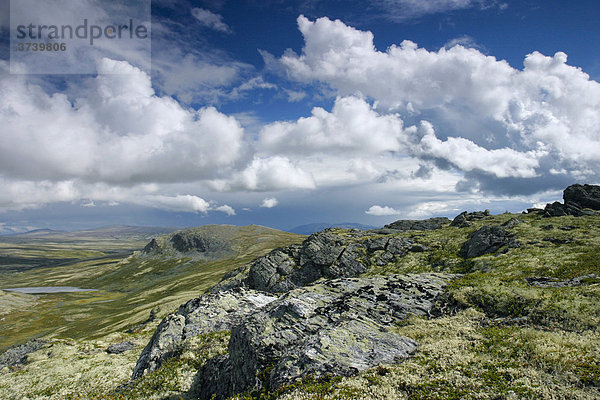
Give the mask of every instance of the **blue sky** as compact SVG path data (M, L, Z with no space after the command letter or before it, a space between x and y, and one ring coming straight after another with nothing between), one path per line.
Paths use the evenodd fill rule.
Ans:
M306 0L302 1L154 0L151 4L151 59L141 47L102 43L74 60L93 69L84 74L56 73L46 61L11 59L11 24L19 18L53 24L51 6L75 20L112 21L136 14L131 6L107 12L107 2L50 0L9 17L9 1L2 0L0 66L0 233L40 228L74 229L113 224L187 226L215 223L243 225L253 223L283 229L314 222L356 222L379 226L401 218L452 217L464 210L520 211L533 205L560 199L562 189L572 183L600 183L600 28L597 23L600 5L594 1L399 0L339 1Z

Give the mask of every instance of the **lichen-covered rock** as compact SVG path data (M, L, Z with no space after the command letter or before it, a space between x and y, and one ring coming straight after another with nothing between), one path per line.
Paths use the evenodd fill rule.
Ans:
M505 246L509 246L514 247L518 246L518 242L513 240L513 235L508 232L504 227L498 226L491 226L485 225L473 233L469 239L464 243L460 250L459 255L464 258L471 258L494 252Z
M451 223L450 226L461 228L468 227L472 225L472 222L469 221L467 217L467 212L465 211L455 217Z
M582 285L585 281L598 278L598 274L588 274L565 280L561 280L557 278L541 277L535 277L525 278L525 280L530 286L539 287L573 287Z
M132 350L135 346L134 342L129 341L126 341L114 344L113 344L107 347L106 352L109 354L119 354Z
M256 291L239 288L234 290L204 295L189 301L179 307L178 311L165 317L158 326L152 338L143 351L133 371L132 379L136 379L149 372L157 369L164 360L174 355L183 341L203 333L228 330L248 314L264 306L277 298Z
M544 215L548 217L553 217L564 216L568 215L566 210L565 209L564 205L559 202L553 202L552 204L548 203L544 209L545 213Z
M27 359L27 355L40 349L44 347L48 343L46 340L38 339L33 339L21 345L14 346L10 348L0 355L0 369L5 366L14 366L25 363Z
M516 218L512 218L510 219L501 225L503 227L507 229L513 228L514 227L518 225L523 223L524 222Z
M226 275L219 284L211 289L212 293L239 287L244 287L274 293L283 293L296 288L305 286L321 279L333 279L345 277L356 277L366 272L371 263L371 255L377 265L385 265L405 255L410 251L417 252L427 251L428 249L409 238L388 235L382 236L375 231L366 232L350 231L344 236L330 229L310 235L303 243L276 249L264 256L256 259L248 265Z
M323 276L327 278L350 277L358 276L363 273L366 272L368 263L367 261L361 261L361 257L364 247L362 244L350 244L344 248L344 249L335 261L328 265L323 266Z
M161 321L154 334L151 340L144 349L135 367L132 375L132 379L136 379L147 373L156 369L161 365L164 360L174 355L178 349L178 345L183 341L183 330L185 326L185 317L178 314L170 314Z
M314 377L329 375L340 375L347 376L380 364L393 363L407 357L416 350L418 343L388 330L410 315L429 316L434 312L441 295L451 276L440 274L423 274L419 275L336 279L297 289L287 293L233 327L229 344L229 354L209 360L197 378L193 393L203 399L210 399L214 395L220 400L239 392L267 387L273 389L310 375Z
M343 277L354 277L366 272L369 262L367 258L363 257L367 250L361 242L353 243L348 239L331 229L327 229L309 236L302 244L276 249L264 256L256 259L246 268L242 268L227 276L217 285L210 292L216 292L239 286L274 293L281 293L310 284L322 278L331 279Z

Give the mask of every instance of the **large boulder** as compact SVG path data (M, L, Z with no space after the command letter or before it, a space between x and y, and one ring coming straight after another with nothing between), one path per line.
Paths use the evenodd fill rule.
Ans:
M149 343L142 352L133 371L132 379L136 379L149 372L157 369L167 359L175 355L184 341L200 334L226 330L230 330L232 326L238 323L246 316L277 298L260 292L239 288L234 290L204 295L190 301L180 306L177 312L168 315L161 321Z
M348 376L381 364L395 363L413 354L417 348L417 343L390 330L395 325L411 315L427 317L435 313L441 306L441 295L452 276L443 274L423 274L419 275L337 279L294 290L247 317L243 322L233 327L227 354L209 360L197 377L191 392L202 399L222 399L247 390L275 389L308 376L317 378L329 375Z
M483 219L490 216L490 210L486 210L484 211L478 211L469 213L465 211L455 217L451 223L450 226L462 228L471 226L472 222L471 221Z
M498 226L491 226L485 225L473 233L467 241L463 245L460 250L459 255L464 258L471 258L498 251L501 248L505 246L516 247L518 246L518 242L514 241L512 234L507 231L504 227Z
M594 210L600 210L600 186L587 184L583 185L575 184L566 188L563 193L563 197L565 204L571 203L576 205L580 208L588 208Z
M358 260L360 253L364 246L357 244L350 244L348 240L330 229L312 235L299 245L294 245L272 251L264 257L260 257L251 263L245 285L250 288L275 293L282 293L311 283L323 278L354 277L366 271L367 266Z
M564 204L557 202L547 204L544 210L544 217L551 217L571 215L579 217L582 216L593 216L599 214L595 211L600 211L600 186L587 184L583 185L575 184L566 188L563 193Z

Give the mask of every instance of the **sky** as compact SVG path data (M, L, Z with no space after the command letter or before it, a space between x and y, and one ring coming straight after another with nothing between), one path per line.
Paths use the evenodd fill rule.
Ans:
M561 199L563 188L574 183L600 184L600 4L596 1L524 0L328 0L167 1L29 0L33 5L0 0L0 234L45 228L71 230L118 224L186 227L207 224L257 224L282 229L317 222L354 222L380 227L395 220L457 215L464 210L517 211ZM131 20L147 28L149 35L137 41L100 39L92 46L83 40L67 42L67 51L38 54L17 50L17 23L62 24L85 20L99 25Z

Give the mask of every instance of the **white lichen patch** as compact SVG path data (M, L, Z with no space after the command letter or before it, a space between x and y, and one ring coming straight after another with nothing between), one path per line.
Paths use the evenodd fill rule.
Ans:
M148 337L117 334L112 334L100 340L78 342L70 340L53 339L43 348L33 353L28 354L26 364L13 367L5 367L0 372L0 399L42 399L55 400L69 398L91 398L101 396L109 393L119 385L124 383L130 378L133 368L141 350L147 341ZM127 340L135 344L135 349L119 354L107 354L106 349L109 345L121 342Z

